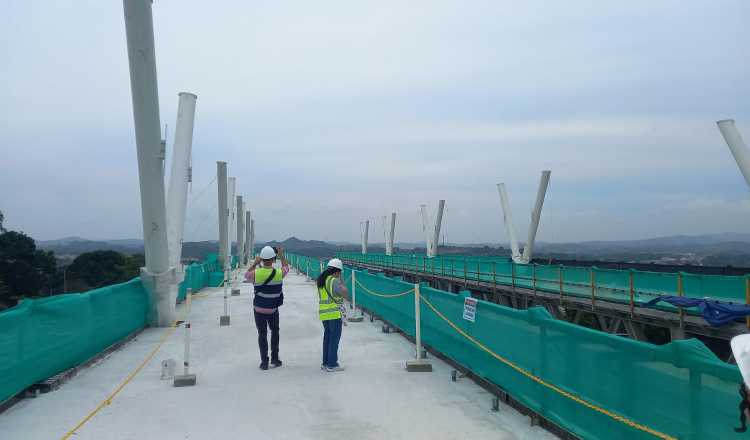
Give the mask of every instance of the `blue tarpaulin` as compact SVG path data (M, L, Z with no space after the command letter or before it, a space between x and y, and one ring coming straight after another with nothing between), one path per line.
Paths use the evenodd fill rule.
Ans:
M745 317L750 315L750 306L741 304L720 302L713 300L664 295L656 298L644 304L647 307L651 307L662 301L667 302L673 306L686 308L695 307L699 310L706 321L713 326L717 327L727 325L737 319Z

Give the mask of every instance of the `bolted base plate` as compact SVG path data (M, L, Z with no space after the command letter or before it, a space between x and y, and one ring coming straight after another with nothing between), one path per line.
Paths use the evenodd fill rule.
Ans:
M230 316L228 315L223 315L225 316L220 316L220 326L229 326L230 324Z
M189 374L185 375L181 375L175 376L174 381L174 387L194 386L197 382L197 378L195 374Z
M361 322L363 321L363 317L361 316L354 316L347 318L348 323L349 322Z
M231 296L240 296L240 289L238 288L235 288L231 289Z
M432 372L432 367L431 363L425 360L411 360L406 362L406 370L409 372Z

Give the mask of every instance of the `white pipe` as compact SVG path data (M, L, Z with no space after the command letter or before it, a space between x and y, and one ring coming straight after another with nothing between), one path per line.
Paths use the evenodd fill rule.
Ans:
M421 362L422 358L421 330L420 297L420 287L419 283L414 285L415 311L415 332L416 354L416 360Z
M356 315L356 273L353 269L351 278L352 282L352 299L351 303Z
M197 96L191 93L181 92L179 95L178 112L175 131L175 135L166 204L167 208L169 265L176 268L177 272L176 282L180 283L184 278L184 271L181 264L181 255L186 211L188 183L195 111Z
M426 249L426 256L430 256L432 247L431 242L430 236L428 230L428 217L426 211L426 207L425 203L420 205L420 210L422 226L422 231L425 237Z
M237 196L236 199L237 209L236 207L237 215L237 223L236 227L237 233L237 246L238 266L244 265L244 255L245 251L244 248L245 244L244 240L245 234L245 224L244 222L245 218L244 213L243 196Z
M388 239L388 247L389 251L388 255L392 255L394 250L395 229L396 223L396 212L392 212L391 217L391 221Z
M224 273L224 284L223 295L224 293L223 300L224 312L223 316L228 316L228 286L229 282L228 277L228 272L225 268Z
M445 200L439 200L439 204L434 230L434 235L432 240L432 244L430 257L435 257L438 253L440 232L443 215L445 204Z
M245 241L244 258L245 264L250 264L250 258L252 255L251 227L251 213L249 210L245 212L245 232L246 236Z
M539 225L544 201L549 182L551 171L549 170L542 171L536 200L534 208L531 214L531 222L529 228L527 241L526 241L522 257L522 262L527 263L531 261L535 239Z
M228 206L229 210L228 225L229 236L227 245L228 249L227 253L230 257L230 265L231 267L232 246L236 238L235 220L236 216L236 201L235 197L236 193L236 177L229 177L228 182Z
M142 281L150 297L149 323L153 325L166 326L170 325L174 318L176 289L170 289L173 272L169 265L169 254L167 240L167 226L163 162L164 158L159 109L151 0L123 0L134 122L139 174L142 221L146 267L141 270Z
M750 187L750 151L746 146L740 134L735 125L735 121L731 119L723 120L716 122L739 168L745 179L748 186Z
M183 367L184 365L184 370L183 374L187 376L189 373L189 367L190 345L190 340L191 326L190 322L185 322L185 341L184 360Z
M511 248L511 255L514 261L519 260L521 257L519 250L518 242L516 237L515 228L513 224L512 215L504 183L498 183L497 186L502 206L504 223L507 235L509 239Z
M227 261L228 221L228 204L227 187L228 183L227 178L227 162L217 161L217 168L218 205L219 244L219 261L223 271L227 266Z

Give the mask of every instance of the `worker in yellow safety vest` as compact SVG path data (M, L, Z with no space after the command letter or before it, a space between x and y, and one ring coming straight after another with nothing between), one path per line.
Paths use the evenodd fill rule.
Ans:
M254 294L253 305L254 317L258 333L258 344L261 360L260 369L265 370L269 369L267 330L270 328L271 334L271 356L270 363L272 369L283 365L279 357L279 313L278 309L283 303L284 298L283 291L283 278L289 273L289 264L284 256L282 248L273 248L269 246L265 246L245 275L246 281L254 283ZM275 268L274 263L278 257L282 264L280 269Z
M326 268L317 279L317 287L319 299L319 316L322 322L324 330L323 345L323 356L321 370L332 372L343 371L345 367L339 366L337 353L342 331L342 316L340 308L343 303L344 297L350 294L341 279L343 264L341 260L335 258L329 261Z

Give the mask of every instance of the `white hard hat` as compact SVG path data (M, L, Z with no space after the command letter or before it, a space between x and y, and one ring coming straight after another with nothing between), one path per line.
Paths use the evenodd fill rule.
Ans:
M750 334L742 334L731 339L730 344L735 360L746 385L750 388Z
M332 267L341 270L343 270L343 264L341 260L336 258L332 259L328 262L327 267Z
M261 250L260 255L261 259L265 260L269 260L274 258L276 257L276 253L272 247L270 246L266 246Z

